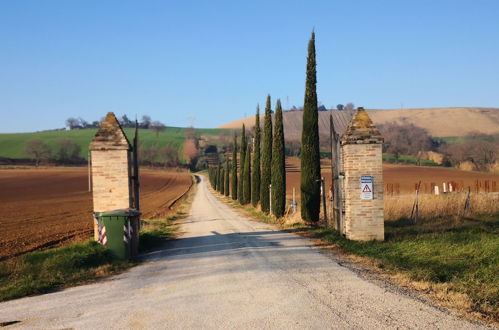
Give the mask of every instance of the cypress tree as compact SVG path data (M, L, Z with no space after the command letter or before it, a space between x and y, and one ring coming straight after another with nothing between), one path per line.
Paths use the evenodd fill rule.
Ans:
M218 191L218 179L219 165L217 165L217 166L214 170L214 190Z
M268 213L270 208L269 191L269 186L271 183L271 171L272 149L272 121L271 102L271 98L268 94L266 102L264 122L262 145L261 154L261 169L260 192L260 200L261 208L263 212Z
M306 74L306 88L304 100L303 121L301 155L301 215L303 220L310 222L315 222L319 220L320 204L320 162L319 143L318 114L316 84L316 65L315 42L315 34L313 31L308 46L307 71Z
M251 202L254 207L256 207L260 199L260 138L261 132L260 128L259 111L259 106L257 106L255 119L254 136L253 164L252 169Z
M226 194L225 193L225 172L224 168L221 168L220 173L220 179L219 190L222 195Z
M237 168L237 135L235 132L234 135L233 149L232 156L232 171L231 192L231 196L233 200L237 200L237 189L238 185Z
M285 159L284 147L285 147L283 123L283 117L282 108L280 100L277 100L275 114L274 130L272 150L272 174L271 178L272 188L272 213L278 218L284 217L286 198L286 182Z
M230 178L229 170L230 166L230 161L227 155L226 161L224 173L225 178L224 181L224 194L225 196L229 196L230 192L229 191L230 182L229 184Z
M238 200L240 204L244 204L243 187L244 175L244 171L245 157L247 141L246 140L245 126L243 123L242 128L241 138L240 149L240 160L239 173L238 192Z
M218 165L217 176L217 191L220 192L221 190L222 183L223 178L222 173L222 167L220 163L220 161Z
M247 204L251 202L251 145L247 143L246 149L244 167L243 176L244 174L243 185L243 204Z

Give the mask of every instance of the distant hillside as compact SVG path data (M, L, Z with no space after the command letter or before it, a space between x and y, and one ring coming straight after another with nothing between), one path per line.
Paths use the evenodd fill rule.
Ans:
M383 110L367 110L370 116L376 125L390 122L403 123L411 123L415 125L426 129L431 135L436 137L463 136L473 132L477 132L485 134L499 134L499 108L427 108L423 109ZM300 139L301 135L302 119L302 112L296 111L291 112L284 112L284 122L286 138L291 140ZM240 129L243 123L248 127L254 126L254 116L236 121L220 126L220 128ZM319 112L319 127L321 135L329 135L329 112Z
M48 144L54 149L59 139L66 138L79 144L81 148L80 156L84 159L87 159L88 151L88 146L98 129L77 129L73 130L47 131L28 133L8 133L0 134L0 158L21 159L30 158L22 153L28 140L35 138L40 138ZM168 127L157 136L154 131L146 129L139 129L139 144L147 146L157 145L161 147L167 144L171 145L180 152L185 139L185 128L173 127ZM197 136L218 136L225 130L221 129L195 129ZM134 129L125 128L124 130L130 141L132 141L134 134Z

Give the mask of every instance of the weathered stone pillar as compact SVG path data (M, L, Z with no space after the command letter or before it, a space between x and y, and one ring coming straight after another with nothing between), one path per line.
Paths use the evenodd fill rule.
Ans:
M91 154L92 168L92 176L93 206L94 212L103 212L121 209L127 209L131 207L132 199L131 166L131 161L130 154L131 146L118 121L113 113L109 112L105 118L101 123L98 131L90 144L89 149ZM98 231L97 224L94 220L94 238L98 240Z
M354 115L346 131L341 138L341 146L344 175L343 189L344 193L344 223L341 231L348 239L357 240L384 240L384 214L383 193L382 148L383 138L364 109L360 107Z

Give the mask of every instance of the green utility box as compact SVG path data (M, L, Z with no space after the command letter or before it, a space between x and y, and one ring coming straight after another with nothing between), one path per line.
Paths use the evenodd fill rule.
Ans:
M105 212L95 212L94 215L97 220L99 235L98 241L109 249L115 257L124 260L136 259L138 255L138 247L140 212L133 209L126 209L122 210L116 210Z

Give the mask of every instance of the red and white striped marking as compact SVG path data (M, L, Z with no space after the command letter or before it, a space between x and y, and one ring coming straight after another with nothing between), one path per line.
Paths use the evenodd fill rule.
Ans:
M107 246L107 240L106 231L106 227L104 226L99 226L99 241L102 245Z

